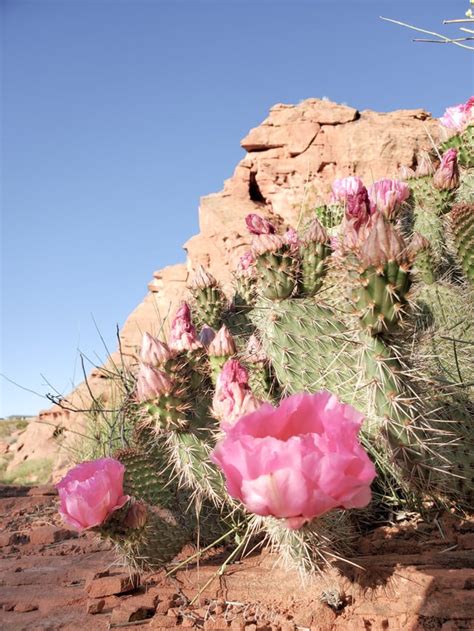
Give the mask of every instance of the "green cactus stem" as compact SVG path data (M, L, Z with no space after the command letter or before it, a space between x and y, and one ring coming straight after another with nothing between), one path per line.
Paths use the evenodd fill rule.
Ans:
M454 206L449 218L456 252L462 268L468 280L474 283L474 204L463 203Z

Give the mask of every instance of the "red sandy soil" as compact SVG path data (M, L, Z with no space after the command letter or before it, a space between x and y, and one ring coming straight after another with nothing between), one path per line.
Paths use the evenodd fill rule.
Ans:
M62 527L57 512L57 499L53 487L0 487L0 628L4 631L36 630L99 631L107 629L173 629L177 628L230 629L234 631L357 631L474 630L474 520L456 518L448 513L435 516L428 523L414 516L395 526L384 526L361 538L353 559L363 570L347 566L343 572L327 573L302 586L298 575L275 566L276 559L265 551L228 567L223 577L214 577L223 558L214 558L179 570L174 578L165 578L164 573L135 577L117 563L113 551L91 533L79 535Z

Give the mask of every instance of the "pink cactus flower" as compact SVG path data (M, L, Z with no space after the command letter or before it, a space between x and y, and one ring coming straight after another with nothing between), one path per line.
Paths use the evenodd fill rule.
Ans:
M368 190L372 213L379 211L383 213L388 219L393 219L396 215L401 206L410 196L410 189L407 184L398 180L384 178L374 183Z
M172 322L170 336L168 341L170 349L174 351L187 351L194 350L202 346L197 337L196 330L191 321L191 314L189 306L185 301L177 311L176 314Z
M354 195L365 189L365 187L361 179L357 176L350 176L334 180L332 187L331 203L340 203L345 204L349 195Z
M275 234L275 228L269 221L262 217L254 213L252 213L246 216L245 221L247 228L251 234L259 235L264 234Z
M137 378L136 389L136 394L138 402L143 402L150 401L159 397L164 394L169 394L173 388L173 380L164 372L151 366L144 364L140 364Z
M433 186L440 190L455 190L459 185L460 181L460 177L457 159L457 150L453 148L449 149L443 154L440 165L433 176Z
M94 461L84 462L71 469L57 485L60 501L60 507L59 511L65 523L74 529L80 531L100 525L115 511L123 507L130 498L123 491L123 481L125 468L119 461L112 458L103 458Z
M214 415L221 421L221 428L226 431L237 419L244 415L254 411L260 406L260 402L256 399L251 390L248 381L248 373L245 367L241 365L239 361L234 359L229 359L224 365L218 377L212 406Z
M151 366L158 366L164 364L172 357L172 353L167 345L151 335L149 333L145 332L142 339L142 344L140 354L140 361Z
M470 125L474 123L474 97L470 97L466 103L456 105L447 108L443 116L439 120L442 126L460 133Z
M354 220L354 228L357 230L369 221L371 213L371 208L367 190L360 178L356 176L352 176L336 180L333 183L333 190L332 201L338 203L345 204L345 216L347 220Z
M330 392L323 391L313 394L301 393L283 399L277 409L268 403L237 421L215 448L211 458L225 473L229 495L243 503L251 513L285 519L288 527L294 529L301 527L306 522L336 508L361 508L367 505L371 498L370 486L376 475L374 466L359 442L357 435L364 417L349 405L343 404Z

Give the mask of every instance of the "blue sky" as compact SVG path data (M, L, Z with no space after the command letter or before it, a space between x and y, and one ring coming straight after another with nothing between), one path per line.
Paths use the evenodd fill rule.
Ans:
M55 389L66 394L81 379L78 350L95 359L105 355L92 318L113 350L116 329L144 296L153 270L185 259L180 245L198 230L197 211L200 196L219 190L243 155L238 141L265 118L269 107L278 102L296 103L305 98L322 96L357 107L383 111L423 107L440 116L446 106L466 100L472 90L472 53L445 45L413 44L410 31L378 20L382 14L439 31L443 17L462 17L468 0L421 1L219 0L211 1L3 0L1 6L2 48L2 339L0 372L25 387L43 394ZM38 412L48 402L1 379L1 415Z

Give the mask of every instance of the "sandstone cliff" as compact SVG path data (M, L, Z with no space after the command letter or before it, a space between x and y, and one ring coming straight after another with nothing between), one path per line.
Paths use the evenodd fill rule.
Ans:
M367 184L382 177L396 176L400 165L415 166L418 150L430 148L438 138L438 123L424 110L403 110L387 113L364 111L318 99L308 99L297 105L276 104L261 125L251 130L241 143L248 154L237 166L232 177L226 181L222 191L202 198L199 210L200 233L188 240L184 247L187 253L187 263L172 266L156 272L148 286L149 292L143 301L129 316L120 334L122 354L126 358L133 358L145 330L158 335L186 293L188 273L201 262L228 289L230 284L232 264L250 244L242 221L249 212L262 213L283 224L297 225L301 214L326 198L334 178L353 174L361 176ZM55 406L39 414L16 443L10 469L27 459L53 458L53 477L59 477L73 456L71 446L85 424L84 414ZM64 402L68 408L88 409L91 399L90 389L105 402L113 400L111 383L102 370L94 370L86 385L82 383ZM110 361L120 360L116 353Z

